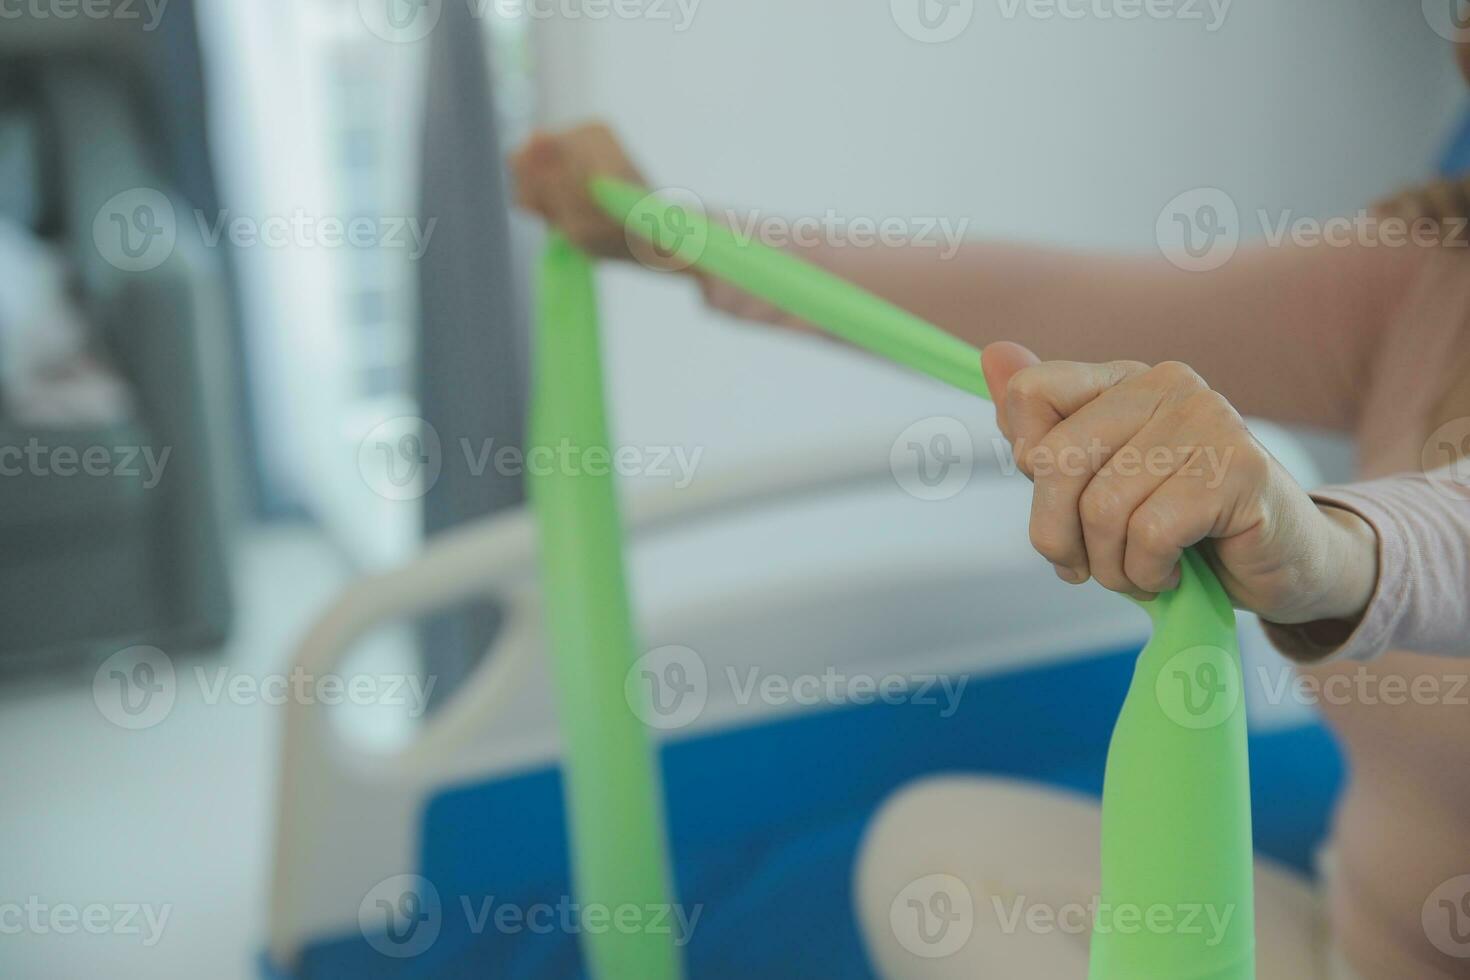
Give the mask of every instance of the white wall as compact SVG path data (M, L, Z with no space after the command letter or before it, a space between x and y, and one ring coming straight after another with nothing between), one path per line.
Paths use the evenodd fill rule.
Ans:
M1417 3L1239 0L1215 33L1199 22L1004 18L1005 0L977 0L973 21L962 36L946 44L921 44L902 33L882 0L703 0L683 34L666 21L538 21L535 25L543 117L550 124L601 116L620 130L655 184L694 188L708 201L797 215L938 216L970 220L970 233L1082 245L1153 248L1154 222L1165 202L1184 189L1210 184L1228 190L1246 216L1263 207L1320 215L1352 209L1429 169L1458 105L1460 88L1446 43L1428 28ZM690 289L650 275L623 270L604 277L616 425L624 441L704 446L707 466L745 456L776 440L785 445L861 430L885 445L910 421L940 412L963 413L986 431L987 409L818 343L733 326L701 309Z

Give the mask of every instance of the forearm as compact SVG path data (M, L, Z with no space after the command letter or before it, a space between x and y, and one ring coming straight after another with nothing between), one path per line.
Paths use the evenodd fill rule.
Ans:
M1044 359L1182 361L1191 365L1243 412L1280 421L1344 429L1352 426L1370 352L1413 274L1413 262L1406 249L1320 248L1260 248L1242 251L1222 268L1205 274L1180 271L1160 257L1116 257L995 243L967 242L956 251L922 248L841 248L825 246L800 250L802 256L975 344L1009 338L1030 347ZM705 280L705 293L712 304L737 316L791 325L790 318L730 287Z

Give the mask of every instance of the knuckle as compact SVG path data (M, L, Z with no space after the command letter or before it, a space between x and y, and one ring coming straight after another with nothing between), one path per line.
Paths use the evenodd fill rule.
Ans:
M1193 392L1206 387L1202 378L1188 365L1178 361L1164 361L1149 370L1150 378L1161 386L1169 390L1189 392Z
M1134 584L1124 575L1120 569L1102 568L1093 568L1093 576L1097 582L1110 591L1126 594L1131 594L1136 590Z
M1211 388L1202 388L1191 393L1183 403L1191 413L1206 417L1224 418L1233 421L1239 419L1236 411L1225 396Z
M1018 372L1009 379L1006 391L1008 403L1015 410L1027 410L1035 406L1042 397L1044 380L1041 373L1032 366Z
M1146 374L1150 368L1141 361L1123 360L1108 362L1107 367L1111 374L1113 384L1118 384L1135 377Z
M1162 566L1154 563L1141 562L1134 559L1127 559L1127 576L1140 588L1150 592L1161 592L1167 584L1170 572Z
M1273 464L1273 460L1265 450L1252 441L1245 451L1236 453L1234 459L1225 461L1224 465L1235 468L1235 476L1251 484L1263 483L1270 477Z
M1083 524L1090 528L1101 529L1111 527L1118 523L1122 515L1123 502L1117 491L1095 480L1084 492L1079 503L1079 511Z
M1155 511L1141 509L1129 520L1128 535L1130 545L1139 547L1146 553L1155 555L1172 551L1174 546L1170 524Z
M1058 524L1049 521L1033 521L1029 530L1029 537L1033 548L1044 557L1056 563L1067 563L1073 556L1075 549L1075 541Z

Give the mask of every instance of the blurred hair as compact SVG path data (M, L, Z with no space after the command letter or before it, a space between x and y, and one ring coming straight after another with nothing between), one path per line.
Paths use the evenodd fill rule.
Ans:
M1467 244L1467 227L1470 223L1470 176L1440 179L1404 190L1373 205L1373 215L1380 220L1398 219L1407 223L1414 229L1431 229L1443 244L1452 244L1463 247Z

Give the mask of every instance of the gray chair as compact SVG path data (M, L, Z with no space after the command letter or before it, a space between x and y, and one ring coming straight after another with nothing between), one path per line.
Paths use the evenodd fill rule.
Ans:
M223 641L232 615L226 544L233 507L229 501L231 424L230 311L223 257L206 246L167 150L139 57L147 38L121 37L114 22L7 20L0 44L0 210L59 244L75 266L82 303L108 355L134 388L137 416L126 424L83 430L23 429L0 419L0 446L42 446L51 460L58 447L110 449L107 475L21 473L0 479L0 656L12 663L27 654L116 649L132 643L151 643L172 651L205 649ZM138 188L153 189L173 201L178 240L165 261L143 272L119 268L93 238L94 220L113 196ZM155 484L145 466L125 464L132 447L149 447L165 464Z

